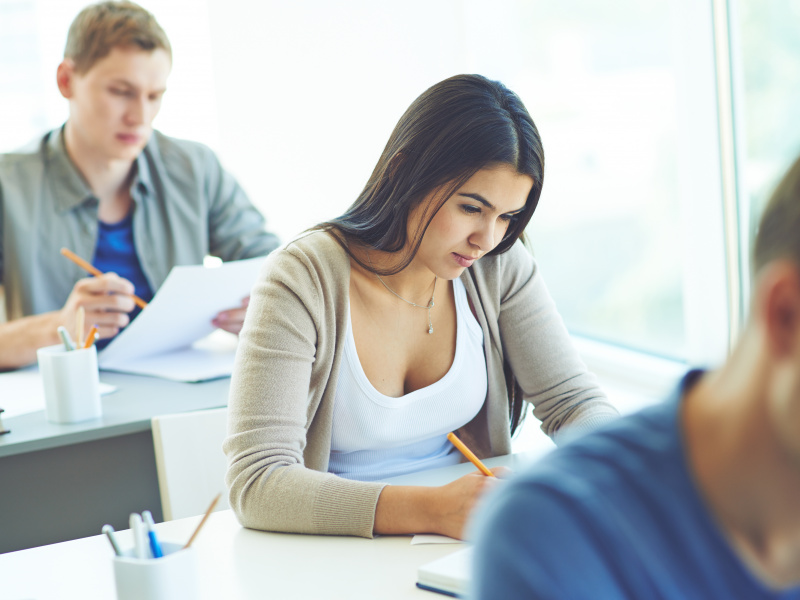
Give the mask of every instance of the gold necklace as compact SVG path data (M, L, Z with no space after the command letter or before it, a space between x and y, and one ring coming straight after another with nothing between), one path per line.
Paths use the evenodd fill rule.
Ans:
M429 303L426 305L421 305L413 302L402 297L386 284L382 278L376 273L374 273L378 279L387 290L400 299L409 304L415 307L427 309L428 313L428 334L432 334L434 331L431 318L431 310L435 304L434 300L436 285L439 277L435 275L432 294ZM369 254L367 251L367 257L371 267L375 269Z

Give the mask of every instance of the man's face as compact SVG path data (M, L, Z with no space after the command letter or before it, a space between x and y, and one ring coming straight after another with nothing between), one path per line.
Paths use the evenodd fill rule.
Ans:
M159 111L171 65L170 57L162 48L147 52L138 48L117 47L82 74L76 73L72 64L67 58L59 68L58 84L61 92L70 102L70 114L67 126L70 130L70 151L95 160L134 160L146 145L152 132L152 122Z

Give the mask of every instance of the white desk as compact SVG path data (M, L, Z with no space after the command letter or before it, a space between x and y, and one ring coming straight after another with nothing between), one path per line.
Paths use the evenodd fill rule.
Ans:
M463 547L459 545L410 545L411 536L384 536L372 540L352 537L279 534L244 529L237 522L231 510L212 514L194 544L198 553L200 585L203 600L324 599L433 599L441 597L415 587L418 566ZM0 555L0 596L5 600L106 600L115 598L112 564L112 551L106 537L99 535L92 537ZM394 483L433 485L443 484L474 469L465 464L388 480ZM161 541L185 543L201 517L194 517L156 525ZM533 457L526 455L512 455L485 461L491 466L506 465L516 468ZM122 546L129 547L132 542L128 531L117 532Z
M117 386L117 391L102 398L103 414L101 418L70 425L53 424L47 421L43 410L4 419L3 423L12 432L0 437L0 553L93 535L106 521L116 528L128 527L126 512L150 509L157 521L162 518L150 420L155 415L226 406L228 397L229 378L201 383L182 383L149 377L103 372L100 380ZM3 404L2 377L0 373L0 408ZM0 596L2 600L2 574L0 570Z

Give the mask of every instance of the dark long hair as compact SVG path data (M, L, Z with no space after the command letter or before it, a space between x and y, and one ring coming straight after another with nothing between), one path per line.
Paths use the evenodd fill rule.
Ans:
M518 173L530 176L534 182L524 209L509 227L504 238L489 254L499 254L507 251L522 234L536 207L541 193L544 170L544 154L538 130L520 98L501 83L478 75L456 75L432 86L414 101L399 120L372 174L362 192L344 214L313 228L331 231L346 251L365 269L384 275L398 273L413 260L429 223L441 207L470 177L483 168L501 165L511 165ZM381 270L364 263L349 251L350 244L387 252L407 251L398 264L387 270ZM407 247L407 226L410 212L428 195L441 187L441 192L426 212Z
M507 251L523 233L538 204L544 176L544 154L538 130L520 98L501 83L478 75L456 75L432 86L415 100L400 119L363 191L344 214L314 228L330 231L350 256L366 270L383 275L391 275L404 269L414 258L430 221L450 197L471 177L483 168L507 165L534 180L523 211L510 225L503 239L489 254L496 255ZM513 435L524 415L522 391L506 360L504 370L509 401L510 430ZM379 269L363 262L351 252L349 245L395 253L406 250L398 263L387 269ZM439 192L424 214L409 244L407 227L410 212L435 190Z

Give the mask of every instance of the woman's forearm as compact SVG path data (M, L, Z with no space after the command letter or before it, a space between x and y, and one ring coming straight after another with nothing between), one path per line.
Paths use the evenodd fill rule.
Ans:
M406 534L436 532L436 524L432 514L436 503L435 493L431 493L438 488L430 488L419 486L397 486L387 485L382 491L378 500L375 513L374 532L378 534Z

